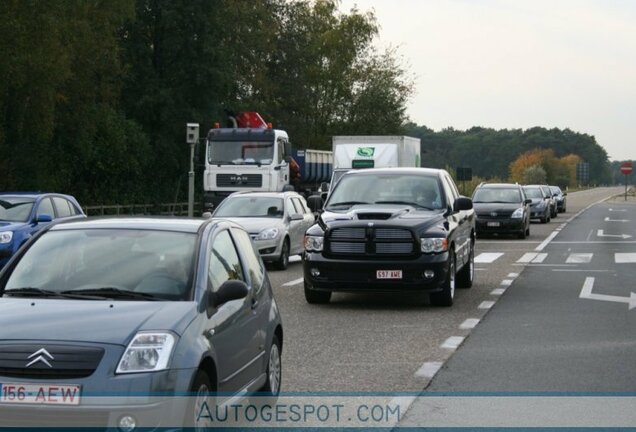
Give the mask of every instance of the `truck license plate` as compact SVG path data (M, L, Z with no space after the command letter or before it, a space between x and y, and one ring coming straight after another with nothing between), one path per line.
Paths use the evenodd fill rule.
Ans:
M35 404L58 405L79 405L80 399L80 385L51 384L18 383L0 383L0 404Z
M376 278L379 279L402 279L402 270L377 270L376 273Z

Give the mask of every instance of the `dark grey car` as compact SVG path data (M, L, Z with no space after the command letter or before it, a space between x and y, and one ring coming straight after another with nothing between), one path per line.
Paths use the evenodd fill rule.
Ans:
M1 397L0 410L3 426L29 426L38 419L60 419L74 411L81 426L93 425L126 428L132 425L156 426L165 424L165 419L182 419L189 425L210 391L222 395L216 400L231 399L234 395L261 391L271 395L279 393L281 378L282 323L265 268L246 231L232 222L188 219L126 218L76 221L54 225L42 232L21 249L0 274L0 385L6 397ZM148 402L147 395L178 395L193 393L185 410L175 403ZM123 405L120 398L104 407L89 397L104 394L134 398ZM37 400L40 393L54 397Z

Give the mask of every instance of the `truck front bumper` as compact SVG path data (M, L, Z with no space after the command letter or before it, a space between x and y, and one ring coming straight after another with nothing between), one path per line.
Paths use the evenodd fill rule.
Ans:
M357 292L434 292L441 291L443 284L448 276L448 253L422 255L417 258L398 261L394 260L340 259L326 258L321 253L305 252L303 259L303 266L304 278L307 288L320 291ZM380 279L378 272L401 271L401 277L392 279Z

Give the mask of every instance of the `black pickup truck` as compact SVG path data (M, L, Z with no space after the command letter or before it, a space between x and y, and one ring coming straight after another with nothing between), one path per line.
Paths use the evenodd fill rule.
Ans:
M328 303L332 292L428 292L432 305L452 306L456 287L468 288L472 286L474 269L475 217L471 199L460 195L450 175L444 170L417 168L387 168L383 169L365 169L346 173L329 196L317 223L308 229L305 236L305 252L303 256L304 290L307 303Z

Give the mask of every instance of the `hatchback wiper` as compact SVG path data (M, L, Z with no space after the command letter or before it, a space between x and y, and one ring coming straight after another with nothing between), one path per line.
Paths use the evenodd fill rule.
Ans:
M74 294L78 295L99 296L104 298L119 299L129 299L152 300L160 300L152 294L138 292L112 287L102 287L100 288L93 288L63 291L62 294L66 294L70 295Z
M22 297L38 297L61 298L69 298L78 299L85 298L84 296L74 295L70 293L66 292L60 292L38 288L32 287L24 287L20 288L10 289L4 291L3 295L17 296Z
M351 206L361 204L369 204L368 202L356 201L345 201L341 202L329 204L328 208L339 206Z
M415 202L394 200L396 201L376 201L375 204L399 204L408 205L424 209L431 210L435 210L431 208L420 204Z

